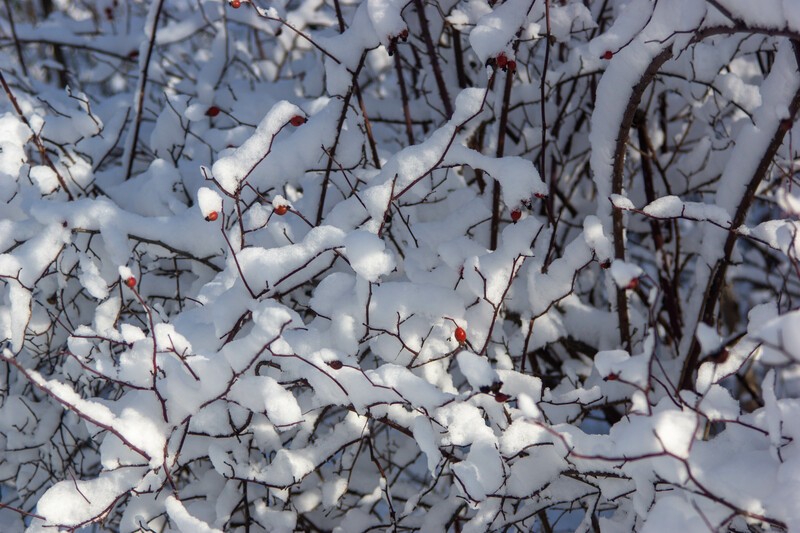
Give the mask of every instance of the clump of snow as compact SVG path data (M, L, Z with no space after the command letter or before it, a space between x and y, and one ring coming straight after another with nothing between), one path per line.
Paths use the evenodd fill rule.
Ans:
M389 273L395 266L395 262L391 253L387 251L384 241L374 234L364 231L356 231L349 234L344 240L345 253L352 268L359 276L371 282L376 282L382 276Z
M610 268L610 272L617 286L624 289L628 288L632 288L632 282L642 276L645 272L639 266L616 258L611 264Z

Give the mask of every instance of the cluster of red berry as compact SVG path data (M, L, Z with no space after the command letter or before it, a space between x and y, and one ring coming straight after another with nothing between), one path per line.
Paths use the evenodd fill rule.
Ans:
M494 58L494 63L496 66L504 71L507 71L511 73L515 72L517 65L515 60L509 60L503 51Z

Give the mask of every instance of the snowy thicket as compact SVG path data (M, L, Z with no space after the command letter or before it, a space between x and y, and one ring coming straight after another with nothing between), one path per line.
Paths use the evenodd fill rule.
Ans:
M165 532L402 531L800 531L800 312L798 109L800 105L800 0L407 0L5 0L0 8L0 340L0 531L92 530Z

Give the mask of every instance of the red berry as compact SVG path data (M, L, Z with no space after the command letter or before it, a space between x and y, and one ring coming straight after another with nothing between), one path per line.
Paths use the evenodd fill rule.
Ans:
M507 68L508 60L504 52L502 52L497 56L496 61L496 63L499 68L503 69Z
M240 0L231 0L230 5L232 8L237 9L241 6L241 4Z
M634 290L638 287L639 283L639 279L638 278L634 278L630 280L628 284L625 288L628 290Z
M516 61L512 60L509 60L507 64L507 68L508 72L512 73L516 71L517 66Z
M294 115L290 120L291 125L295 127L298 127L302 125L307 122L307 118L304 117L300 115Z
M455 335L455 339L461 344L462 344L466 341L467 337L466 330L461 327L456 327L454 335Z
M212 221L212 222L217 220L219 215L217 211L211 211L206 218L207 221Z
M274 213L279 216L281 216L285 215L288 211L288 206L284 205L279 205L274 208Z
M501 392L497 392L494 397L495 401L499 403L503 403L509 400L510 396L507 394Z
M409 34L407 29L404 29L399 33L398 38L405 42L407 39Z
M343 367L343 363L338 360L334 360L327 363L332 369L337 370L341 369Z
M611 267L611 261L608 259L600 263L600 267L605 270Z
M542 199L546 198L546 195L541 193L534 193L534 196L538 199Z
M125 284L130 288L134 288L136 285L137 281L135 277L131 276L132 277L128 277L125 281Z
M609 381L614 381L618 380L618 375L615 373L609 373L604 379L604 380Z
M207 110L205 114L210 117L215 117L220 114L220 110L221 109L216 106L212 106L207 109Z
M518 209L515 209L511 211L511 215L510 215L513 222L517 222L521 217L522 212Z
M606 50L601 57L602 59L607 60L611 60L613 57L613 52L609 50Z

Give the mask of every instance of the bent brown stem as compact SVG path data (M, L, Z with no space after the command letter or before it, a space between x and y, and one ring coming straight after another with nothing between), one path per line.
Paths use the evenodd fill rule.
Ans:
M759 186L767 174L775 156L800 109L800 90L797 90L788 108L790 119L780 121L777 128L754 173L737 208L731 224L731 228L738 228L743 224L754 199ZM730 231L727 236L724 245L722 258L717 261L704 293L703 304L700 314L700 319L704 324L712 325L714 321L714 315L724 284L728 266L731 260L738 235L736 231ZM693 388L692 376L698 361L701 348L696 336L692 341L687 357L684 362L678 384L679 389L688 390ZM793 40L792 44L798 68L800 68L800 41Z

